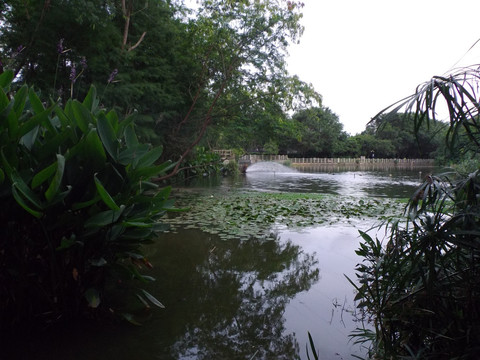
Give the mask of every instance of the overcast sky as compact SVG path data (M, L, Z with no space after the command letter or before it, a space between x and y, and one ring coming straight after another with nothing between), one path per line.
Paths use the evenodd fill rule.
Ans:
M465 56L470 47L480 38L480 26L478 20L480 12L480 0L300 0L305 3L303 23L305 31L299 45L290 47L290 55L287 59L290 74L296 74L304 81L312 84L323 97L323 104L337 114L346 131L353 135L364 130L367 122L383 108L414 92L416 86L436 75L441 75L456 66L480 63L480 43Z

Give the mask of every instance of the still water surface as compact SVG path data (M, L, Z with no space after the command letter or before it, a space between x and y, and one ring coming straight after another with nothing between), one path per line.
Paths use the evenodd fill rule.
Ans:
M47 339L34 340L18 352L18 358L57 359L300 359L306 359L307 331L311 333L322 359L354 359L353 355L362 355L365 351L350 341L348 336L358 325L355 315L354 292L344 275L354 278L354 267L361 260L355 254L359 241L358 230L367 230L374 222L366 222L352 226L342 225L280 230L274 238L226 241L196 229L185 229L162 235L157 244L149 249L149 258L155 266L152 274L157 280L149 290L158 297L167 308L153 311L151 316L141 327L107 324L68 330ZM324 193L341 195L387 197L409 197L431 169L327 172L268 171L259 167L238 178L210 179L196 184L196 189L207 193L232 189L241 190Z

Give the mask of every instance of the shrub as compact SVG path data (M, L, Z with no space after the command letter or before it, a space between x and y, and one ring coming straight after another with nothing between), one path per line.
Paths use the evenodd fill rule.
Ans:
M141 252L142 245L151 242L164 227L159 219L172 204L168 197L171 188L161 188L148 180L170 169L171 163L155 164L163 149L139 143L135 134L133 116L120 121L115 112L99 109L95 88L91 88L83 102L70 99L63 107L55 103L46 107L32 89L24 85L12 96L10 90L13 74L8 71L0 75L0 196L2 207L0 214L0 322L5 329L24 320L38 319L42 322L49 322L64 318L68 319L107 309L133 321L132 316L113 295L118 290L129 290L142 304L163 306L156 298L137 285L133 278L143 284L154 279L140 273L138 268L151 265Z

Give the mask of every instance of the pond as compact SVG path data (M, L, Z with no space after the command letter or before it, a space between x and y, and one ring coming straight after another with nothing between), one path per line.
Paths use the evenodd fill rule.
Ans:
M263 163L237 178L202 179L186 188L174 192L180 203L194 202L197 206L188 213L172 218L172 231L161 235L158 242L148 250L150 261L155 267L150 274L158 280L149 289L167 308L150 312L140 327L123 324L88 324L46 337L40 336L18 350L16 358L63 359L306 359L306 348L310 331L322 359L352 359L366 351L351 341L348 336L359 324L355 308L354 291L344 275L354 279L354 267L360 260L355 253L360 240L358 230L367 231L380 217L360 210L371 208L378 209L396 198L408 198L420 184L422 177L433 169L317 172L295 171L275 166L273 171ZM285 206L287 212L281 216L269 207L270 200L277 209ZM297 193L321 194L319 198L295 197ZM235 209L249 213L235 218ZM260 208L267 209L266 214L260 212L251 217ZM272 200L271 195L282 194ZM402 206L391 208L397 212Z

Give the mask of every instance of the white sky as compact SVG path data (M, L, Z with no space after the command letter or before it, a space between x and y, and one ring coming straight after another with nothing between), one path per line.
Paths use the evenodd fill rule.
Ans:
M312 84L323 97L323 105L328 107L338 115L345 131L354 135L364 130L367 122L381 110L396 101L414 92L416 86L434 76L446 73L460 60L456 66L480 63L480 43L464 57L472 45L480 38L480 25L478 18L480 11L480 0L300 0L305 2L303 23L305 30L299 45L290 46L290 55L287 59L289 72L297 75L304 81Z

